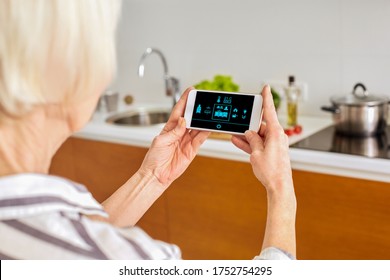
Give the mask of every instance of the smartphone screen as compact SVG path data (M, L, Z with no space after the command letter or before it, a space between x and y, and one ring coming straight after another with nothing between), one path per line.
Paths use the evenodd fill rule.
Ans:
M203 92L204 91L198 91L195 99L191 123L191 127L197 128L218 130L243 133L249 129L254 99L254 95Z

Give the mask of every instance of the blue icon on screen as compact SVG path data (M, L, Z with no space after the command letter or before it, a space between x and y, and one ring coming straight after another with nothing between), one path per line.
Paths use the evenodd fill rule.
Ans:
M200 115L201 111L201 105L199 104L196 110L196 113L199 113Z
M224 105L220 104L216 103L218 104L214 104L214 109L212 115L212 119L214 120L218 120L229 121L231 113L232 106L230 105Z
M227 104L231 104L232 102L232 97L226 97L225 95L223 103Z
M227 112L215 111L215 112L214 116L220 118L228 118L228 114Z
M219 124L217 124L216 127L217 129L221 129L222 126Z

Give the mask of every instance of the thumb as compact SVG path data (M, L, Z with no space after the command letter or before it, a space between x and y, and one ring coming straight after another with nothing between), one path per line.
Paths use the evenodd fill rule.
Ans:
M263 141L260 136L256 132L249 130L248 129L245 133L246 140L247 140L251 148L252 152L257 151L262 151L263 149Z
M168 145L172 143L173 143L181 138L182 138L186 131L186 127L185 120L183 117L179 117L176 127L166 133L160 135L159 137L162 144L164 144Z

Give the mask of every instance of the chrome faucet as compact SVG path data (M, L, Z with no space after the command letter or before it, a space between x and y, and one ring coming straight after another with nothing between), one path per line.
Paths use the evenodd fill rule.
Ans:
M158 55L161 59L163 64L164 70L164 78L166 90L166 95L168 96L172 96L173 98L173 106L174 106L181 96L179 86L179 81L177 78L173 77L168 74L168 68L166 60L163 54L160 50L153 48L147 48L143 54L140 61L138 68L138 75L139 77L143 77L145 68L144 63L145 59L150 55L154 53Z

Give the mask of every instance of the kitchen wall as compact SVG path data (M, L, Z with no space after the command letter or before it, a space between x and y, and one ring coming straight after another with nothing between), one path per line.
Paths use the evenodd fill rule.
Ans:
M112 83L112 88L123 93L131 93L137 102L170 103L170 98L164 96L163 71L162 65L157 56L150 56L146 63L144 79L137 77L137 66L144 49L150 46L158 48L166 55L170 74L179 78L183 89L203 79L210 79L216 74L231 74L244 92L258 92L263 80L287 80L287 76L291 74L296 76L297 81L304 81L308 83L308 99L300 105L300 113L307 115L327 115L319 110L319 106L329 104L329 96L349 93L356 82L364 82L371 92L390 95L390 0L245 0L237 1L215 0L124 0L122 16L118 33L118 68L117 79Z

